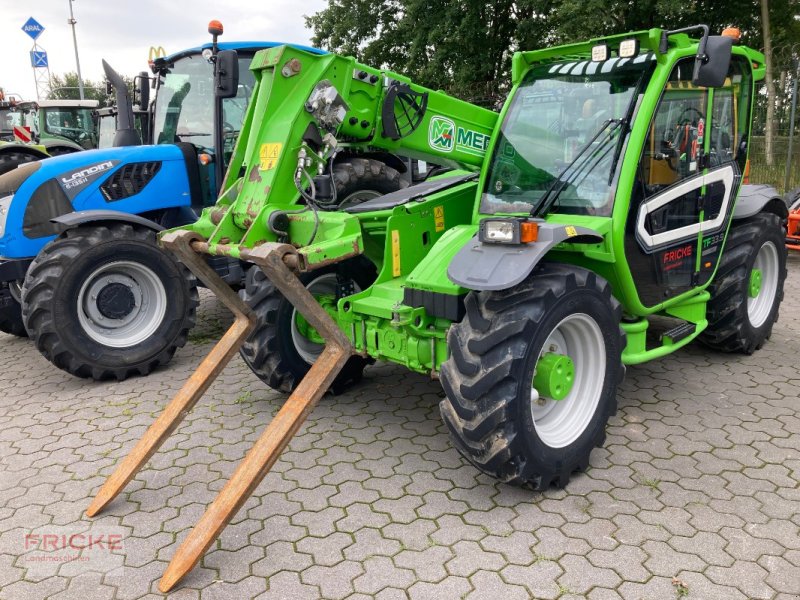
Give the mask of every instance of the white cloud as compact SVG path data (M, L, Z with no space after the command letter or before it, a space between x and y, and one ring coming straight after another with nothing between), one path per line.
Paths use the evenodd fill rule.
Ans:
M325 0L306 0L301 3L294 0L241 0L224 2L208 0L196 0L171 2L151 0L76 0L73 5L83 78L100 82L103 76L100 59L105 59L119 72L131 76L145 69L150 45L162 46L170 53L210 41L207 31L208 20L219 19L226 29L221 41L272 41L310 44L311 31L305 28L304 15L310 15L325 7ZM25 3L14 0L0 0L0 38L5 44L0 79L0 87L29 99L35 99L35 85L29 57L32 41L20 28L31 15L46 28L37 41L48 52L51 74L59 74L76 70L71 28L68 24L69 0L43 0Z

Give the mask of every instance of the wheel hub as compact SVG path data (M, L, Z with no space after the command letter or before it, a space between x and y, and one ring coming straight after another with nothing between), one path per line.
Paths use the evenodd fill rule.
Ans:
M131 289L125 284L116 282L112 282L99 291L96 302L99 312L108 319L120 319L131 313L134 309L136 305L136 299Z
M530 408L534 426L540 439L550 448L562 448L574 442L583 432L591 421L601 397L606 368L606 356L605 341L600 327L594 318L584 313L575 313L564 318L551 332L546 340L536 363L531 385Z
M557 401L565 398L571 391L574 381L575 369L573 361L568 355L551 352L547 352L540 357L536 367L536 372L532 384L540 395Z
M761 289L762 279L762 273L760 269L753 269L751 272L748 290L749 296L751 298L756 298L759 294Z
M761 327L766 323L773 309L779 286L781 264L778 249L773 242L767 241L760 248L755 258L747 285L747 308L748 318L752 327Z
M155 333L164 319L167 309L167 291L157 274L146 265L132 261L120 261L102 265L87 277L80 289L76 302L78 319L84 332L94 341L108 347L125 348L141 343Z

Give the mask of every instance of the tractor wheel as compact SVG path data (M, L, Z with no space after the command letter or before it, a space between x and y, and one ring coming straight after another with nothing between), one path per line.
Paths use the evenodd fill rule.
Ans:
M702 342L716 350L749 354L761 348L766 340L770 337L773 325L777 321L787 271L786 264L785 230L778 216L768 213L760 213L742 221L734 221L730 229L715 277L708 289L711 295L707 310L708 328L698 337Z
M156 234L149 229L118 223L105 226L90 226L69 230L44 248L30 266L23 288L22 302L24 322L39 351L56 366L76 376L98 380L114 378L121 381L134 374L144 375L170 360L177 349L185 345L189 331L194 324L198 296L195 281L181 264L156 245Z
M607 420L616 412L616 391L624 373L620 357L626 341L620 329L621 305L613 298L609 284L594 273L578 267L555 263L542 263L526 280L509 290L472 292L466 297L466 318L451 327L447 338L451 356L442 366L440 377L446 395L439 408L456 447L464 457L482 471L506 483L542 490L553 484L563 488L573 472L586 469L592 449L604 443Z
M0 285L0 331L9 334L21 337L28 337L23 322L20 301L20 284L14 280L5 285Z
M400 173L393 168L375 159L351 157L335 164L333 168L333 176L336 184L337 202L332 208L342 210L388 193L393 192L408 186L408 182L402 179Z
M785 199L788 207L789 212L800 210L800 188L795 188L797 189L792 190L785 195Z
M23 164L39 160L41 159L33 154L26 152L9 151L0 153L0 175L8 172Z
M240 297L256 312L257 326L244 343L240 351L241 356L253 372L272 389L287 393L294 390L323 350L324 344L319 336L268 279L260 268L254 267L247 272L245 288L239 291ZM335 307L337 297L354 293L370 287L376 276L374 267L364 258L302 274L299 279L324 307ZM352 356L332 384L332 389L336 394L361 379L363 370L369 361L361 356Z

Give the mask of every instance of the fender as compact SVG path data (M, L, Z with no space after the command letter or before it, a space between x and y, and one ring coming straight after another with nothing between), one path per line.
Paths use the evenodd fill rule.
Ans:
M604 238L594 230L578 226L570 227L557 223L539 223L538 238L535 243L514 245L498 244L483 244L478 240L477 235L468 241L455 256L448 267L447 275L451 281L465 288L475 290L501 290L510 288L524 280L550 249L562 242L593 244L602 242Z
M50 219L51 222L56 223L62 226L61 232L89 223L114 221L119 222L124 222L147 227L157 232L164 231L164 227L153 221L138 215L134 214L111 210L87 210L73 212Z
M761 184L746 184L741 186L740 190L733 214L733 219L742 219L750 217L760 212L767 212L772 213L785 220L788 216L788 208L786 202L772 186Z

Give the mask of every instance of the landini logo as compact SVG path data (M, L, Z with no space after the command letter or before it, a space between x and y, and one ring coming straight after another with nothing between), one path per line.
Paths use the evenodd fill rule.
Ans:
M458 126L452 120L442 116L433 116L429 123L429 144L432 149L442 152L450 153L454 150L478 156L484 156L490 137L484 134Z

